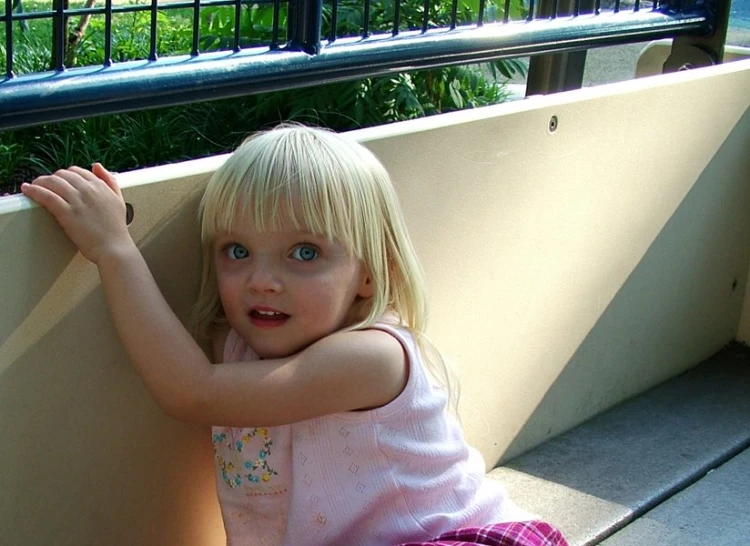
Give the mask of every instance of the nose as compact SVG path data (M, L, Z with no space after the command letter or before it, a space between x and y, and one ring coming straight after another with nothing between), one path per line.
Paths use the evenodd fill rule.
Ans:
M279 275L275 267L265 259L259 258L252 261L255 262L250 266L247 281L247 287L251 292L260 293L275 293L281 291L283 286Z

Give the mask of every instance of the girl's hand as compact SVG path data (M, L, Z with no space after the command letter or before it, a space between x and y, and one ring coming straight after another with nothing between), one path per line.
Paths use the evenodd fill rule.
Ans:
M77 167L57 171L53 174L39 177L30 184L22 184L21 189L23 194L50 212L81 253L89 260L97 264L105 254L133 245L126 223L126 207L119 187L114 176L97 162L90 171Z

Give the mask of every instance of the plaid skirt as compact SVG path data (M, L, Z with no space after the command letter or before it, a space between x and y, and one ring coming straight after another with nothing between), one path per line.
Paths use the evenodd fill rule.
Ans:
M397 546L536 546L568 546L567 542L559 530L542 521L525 521L494 524L483 527L476 527L462 528L445 533L430 541L424 542L414 542L404 543Z

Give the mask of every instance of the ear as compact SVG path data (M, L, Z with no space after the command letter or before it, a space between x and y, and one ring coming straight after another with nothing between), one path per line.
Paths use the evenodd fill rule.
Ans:
M357 294L360 298L367 299L373 297L375 290L374 282L367 268L363 267L362 271L360 275L359 284L359 289Z

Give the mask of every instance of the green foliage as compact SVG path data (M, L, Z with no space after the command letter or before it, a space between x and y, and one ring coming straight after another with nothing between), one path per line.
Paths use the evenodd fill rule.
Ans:
M201 45L204 51L230 50L234 47L235 7L225 6L203 9L200 27ZM272 41L274 11L273 4L259 4L243 5L240 13L239 30L240 39L239 46L243 48L269 45ZM282 43L286 40L283 31L287 24L287 11L285 6L280 6L279 15L279 35L277 39Z
M14 74L20 74L49 71L51 60L51 50L52 36L51 25L42 23L37 20L28 21L28 30L22 32L20 25L16 25L13 35L14 64L13 69ZM6 68L6 48L4 39L0 44L0 71L5 72Z
M113 29L111 45L111 57L113 62L121 62L147 59L150 53L150 12L133 12L113 15ZM192 35L189 10L174 10L169 12L158 12L157 17L157 27L156 52L158 56L189 54ZM86 33L83 38L75 47L76 66L90 66L104 63L105 21L104 17L95 17L89 22Z
M363 24L362 0L340 0L338 6L337 36L359 35ZM399 31L421 30L425 23L424 0L400 0ZM392 32L394 16L394 0L384 0L372 3L369 20L371 31ZM453 1L429 2L426 25L428 29L450 26ZM458 0L456 15L458 26L476 24L480 0ZM503 19L504 0L497 3L493 0L488 0L485 6L484 23L490 23ZM509 20L517 20L525 17L526 13L522 0L511 0ZM330 6L324 6L324 36L330 32Z
M201 42L204 50L226 50L232 48L235 23L235 7L211 7L203 10L200 28ZM240 18L241 47L246 47L270 44L273 25L273 3L266 2L243 6ZM363 28L363 0L339 0L336 27L336 37L360 36ZM394 11L394 0L377 0L371 3L369 18L369 33L388 33L393 31ZM424 0L400 0L399 31L421 30L424 24ZM430 2L426 25L428 29L450 26L452 1ZM480 0L457 0L457 26L476 24ZM493 0L488 0L485 6L484 23L490 23L502 20L504 15L504 0L498 4ZM528 12L522 0L511 0L509 20L519 20L525 18ZM322 37L330 37L332 22L332 6L326 2L323 7ZM279 28L286 28L286 8L282 6L279 16Z
M295 120L343 130L376 125L501 102L507 96L502 80L526 72L526 65L519 61L496 61L480 65L447 67L257 95L119 115L99 117L0 133L0 192L15 192L19 183L62 166L90 164L98 160L116 172L231 151L249 132L286 120ZM116 62L149 58L150 13L132 12L113 16L112 59ZM41 72L50 68L51 25L33 20L28 32L14 32L15 73ZM158 13L157 51L160 56L190 53L192 45L192 10L177 10ZM233 7L209 7L201 10L200 51L232 50L236 14ZM263 1L242 7L239 20L243 48L271 43L274 4ZM100 65L104 59L104 16L93 16L81 40L76 43L73 57L77 66ZM358 35L362 32L363 0L340 0L337 21L337 37ZM373 0L370 17L370 33L392 32L394 0ZM424 0L401 0L400 30L421 29L424 17ZM431 2L427 27L444 27L449 23L452 4ZM458 24L475 24L479 0L458 0ZM484 22L502 19L503 4L486 1ZM526 17L522 0L512 0L511 20ZM324 4L324 37L330 32L331 16L330 4ZM279 43L285 42L286 9L284 4L279 12L281 33ZM0 58L6 58L0 43ZM71 17L71 27L79 23Z

